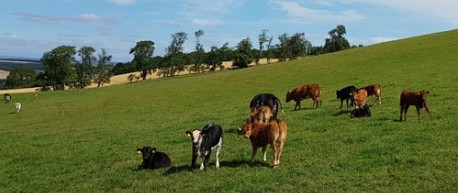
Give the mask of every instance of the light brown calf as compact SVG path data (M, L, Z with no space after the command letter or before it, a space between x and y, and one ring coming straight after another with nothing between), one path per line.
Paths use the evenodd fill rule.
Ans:
M352 95L353 98L355 103L355 108L363 108L365 105L367 100L368 94L366 90L364 89L360 89L358 90L353 92Z
M380 106L381 104L381 85L379 84L372 84L374 85L370 85L360 88L361 89L365 89L367 92L367 96L370 96L375 95L376 99L376 104L377 102Z
M258 108L255 107L251 108L251 121L254 122L259 122L266 123L270 122L271 119L273 119L273 115L271 110L269 106L265 105L262 106Z
M305 85L295 88L293 91L289 92L288 90L286 97L286 102L293 100L297 103L296 104L294 110L299 109L300 109L300 104L301 100L309 98L312 98L313 102L313 108L318 108L318 105L321 105L321 89L319 85L317 84L308 84L310 85Z
M420 117L420 112L419 110L424 107L428 113L430 117L432 117L427 103L427 94L429 94L429 91L421 90L423 91L408 91L404 90L401 94L400 99L400 106L401 110L400 115L400 121L402 121L403 119L403 113L404 115L404 120L406 120L407 120L406 115L408 109L410 105L412 105L416 107L418 118L419 121Z
M283 147L286 139L287 131L287 127L285 122L278 119L270 121L269 123L260 123L248 121L238 129L242 131L245 137L246 138L250 139L252 146L252 153L251 162L253 162L258 148L262 147L263 157L263 161L266 161L266 157L267 145L271 144L270 145L274 152L274 158L273 167L278 167L280 163L280 159Z

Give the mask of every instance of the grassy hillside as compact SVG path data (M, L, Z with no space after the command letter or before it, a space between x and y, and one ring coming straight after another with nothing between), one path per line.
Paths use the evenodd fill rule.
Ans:
M458 186L458 123L458 105L455 100L458 96L457 77L458 30L418 37L287 62L260 66L241 70L217 72L200 76L178 77L96 89L48 92L40 93L39 101L33 101L33 93L13 95L12 104L0 104L0 192L283 192L458 192ZM289 130L281 161L282 165L277 170L268 166L273 160L272 151L268 149L268 163L262 163L260 153L255 164L249 163L251 148L250 142L234 131L249 115L248 103L253 96L264 92L274 93L282 100L284 115ZM210 160L211 167L205 172L189 172L188 168L191 161L191 143L184 131L201 127L210 122L218 122L226 130L221 154L222 168L217 171L214 167L214 154ZM335 90L348 85L363 86L379 82L382 86L382 106L372 106L372 118L350 119L348 114L351 109L338 109L340 102L335 99ZM415 110L411 107L407 122L399 122L399 95L403 89L430 90L429 101L433 118L429 118L423 109L421 121L416 120ZM323 88L323 104L318 110L310 109L312 105L310 100L303 101L301 111L292 111L294 104L284 102L286 92L305 83L319 83ZM142 160L135 149L146 145L153 146L168 153L172 160L173 167L154 171L148 170L135 170ZM23 110L17 114L13 113L13 102L22 102ZM367 102L373 105L375 99L371 97Z

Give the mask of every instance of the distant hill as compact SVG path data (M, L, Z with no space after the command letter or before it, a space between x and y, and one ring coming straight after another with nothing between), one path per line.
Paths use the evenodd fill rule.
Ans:
M10 71L17 68L29 68L35 70L43 70L43 66L41 62L37 60L25 60L7 59L0 59L0 70L6 71Z

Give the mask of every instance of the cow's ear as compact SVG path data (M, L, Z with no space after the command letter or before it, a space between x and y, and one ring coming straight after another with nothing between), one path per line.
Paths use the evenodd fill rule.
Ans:
M242 131L242 127L240 125L238 128L238 131Z
M152 148L151 152L154 153L156 153L156 148Z
M426 91L426 94L429 94L429 91Z

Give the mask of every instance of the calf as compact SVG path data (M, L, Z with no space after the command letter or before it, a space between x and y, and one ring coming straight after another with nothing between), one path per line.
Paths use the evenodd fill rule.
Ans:
M18 113L21 109L22 106L21 103L17 102L17 104L16 102L14 107L15 109L15 113Z
M312 98L313 102L313 108L318 108L318 105L321 105L321 89L319 85L317 84L311 84L307 85L304 85L296 88L292 91L290 92L288 91L286 95L286 102L293 100L297 103L296 104L294 110L299 109L300 109L300 104L301 100L309 98Z
M253 162L256 154L259 147L262 147L263 161L266 161L266 156L267 146L269 143L274 152L274 159L273 166L278 167L280 163L280 158L284 144L286 139L287 131L287 127L285 122L281 120L278 119L270 121L269 123L260 123L248 121L238 129L242 131L245 137L246 138L250 139L252 146L252 153L251 162Z
M370 117L371 117L371 113L370 108L366 105L365 104L362 108L354 109L351 113L351 118Z
M11 95L7 93L3 95L5 96L4 97L5 103L8 103L11 99Z
M142 154L143 160L142 164L138 168L145 169L156 169L160 168L169 167L171 164L171 160L168 155L162 152L160 152L156 151L156 148L152 148L148 146L145 146L145 147L137 149L137 152Z
M250 108L252 112L256 109L261 107L262 106L266 105L267 106L270 108L272 114L272 118L276 120L279 106L281 107L281 105L280 101L275 95L268 93L262 93L264 94L259 94L253 97L250 103Z
M353 99L355 103L355 108L362 108L366 103L368 94L366 90L364 89L360 89L358 90L353 92L352 95Z
M274 120L273 117L270 107L264 105L258 108L252 108L251 111L251 121L254 122L256 121L259 122L267 123L271 121L269 120Z
M352 97L352 93L358 89L354 86L348 86L340 90L338 90L336 91L337 99L340 99L341 103L340 108L341 109L343 105L343 101L346 100L347 108L349 107L349 99L351 102L351 106L355 105L354 104L354 101Z
M381 105L381 85L379 84L375 84L367 86L360 88L361 89L365 89L367 91L367 95L370 96L375 95L376 99L376 103L378 102L379 105Z
M420 117L420 112L419 110L424 107L425 109L428 113L431 118L431 114L427 103L427 94L429 94L429 91L421 90L423 91L408 91L404 90L401 94L400 99L400 106L401 110L400 115L400 121L402 121L403 113L404 115L404 120L407 120L406 115L408 109L410 105L412 105L416 107L418 118L419 121Z
M186 134L191 137L192 141L192 157L191 170L194 169L195 163L198 156L203 159L199 169L204 170L208 162L211 153L211 149L216 149L216 168L220 167L219 155L222 144L223 136L223 130L220 125L213 123L204 126L202 130L187 131Z

